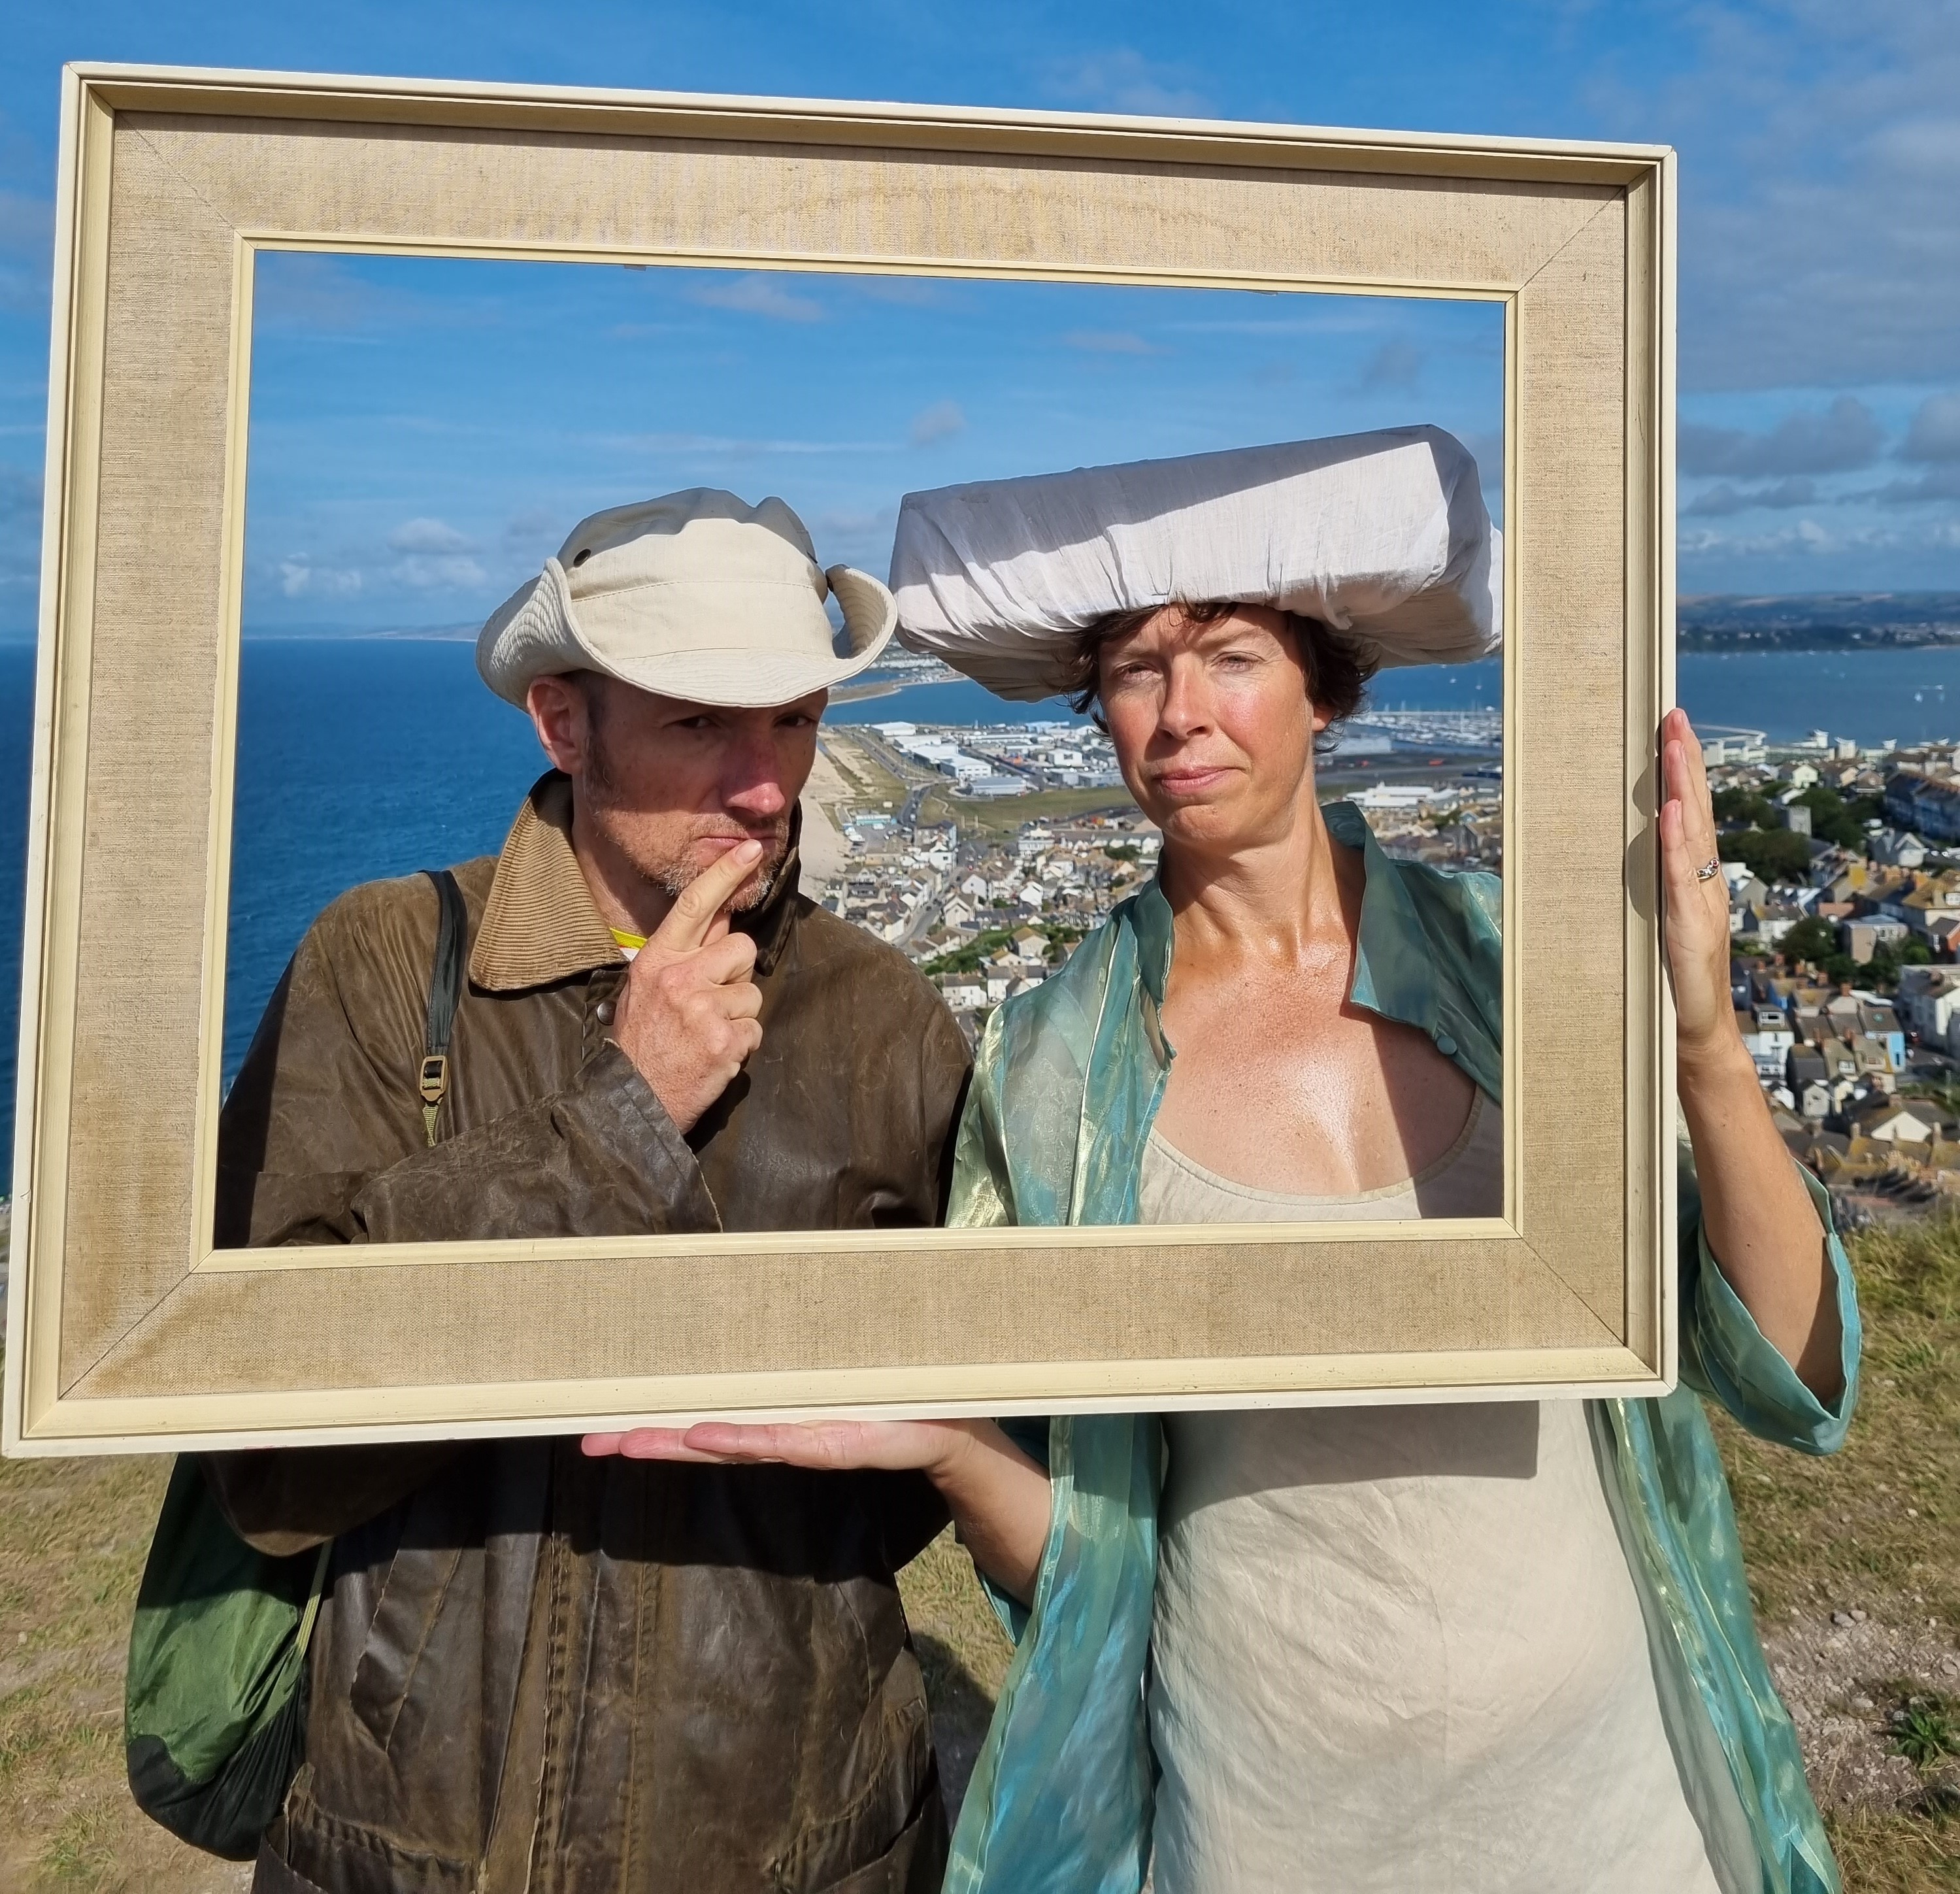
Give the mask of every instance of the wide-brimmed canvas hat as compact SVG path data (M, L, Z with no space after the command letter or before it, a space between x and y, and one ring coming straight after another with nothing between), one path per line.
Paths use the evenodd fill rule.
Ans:
M1500 540L1485 511L1475 460L1458 440L1436 427L1421 426L955 486L907 495L901 505L890 575L903 645L940 657L1004 698L1036 701L1072 687L1077 635L1109 613L1169 603L1227 600L1270 605L1317 619L1345 635L1382 667L1472 661L1497 650L1502 639Z
M699 488L603 511L583 520L544 569L492 613L477 640L477 667L492 691L521 708L534 678L590 669L666 696L716 706L758 707L788 703L849 678L873 662L892 637L897 613L891 593L877 578L845 566L819 568L807 530L786 503L772 496L753 508L726 491ZM834 594L842 612L845 651L840 654L825 601Z

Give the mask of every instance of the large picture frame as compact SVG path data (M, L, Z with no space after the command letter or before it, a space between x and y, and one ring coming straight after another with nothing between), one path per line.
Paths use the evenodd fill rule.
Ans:
M651 1416L1061 1412L1252 1403L1655 1393L1673 1382L1676 1198L1671 1012L1658 949L1654 734L1672 698L1675 162L1668 149L943 108L102 66L65 73L4 1427L8 1453L93 1453L569 1431ZM1505 327L1505 1214L1496 1219L1366 1226L915 1231L218 1251L212 1246L255 256L269 248L1478 298L1503 305Z

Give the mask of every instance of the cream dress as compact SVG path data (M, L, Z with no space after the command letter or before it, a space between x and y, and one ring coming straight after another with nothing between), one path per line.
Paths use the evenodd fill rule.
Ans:
M1157 1894L1260 1894L1282 1889L1341 1894L1756 1894L1761 1873L1739 1802L1691 1810L1663 1717L1641 1604L1610 1512L1581 1402L1257 1410L1170 1415L1148 1711L1160 1770L1155 1833ZM1361 1221L1500 1214L1503 1114L1480 1093L1456 1145L1421 1176L1351 1199L1287 1197L1236 1184L1199 1166L1153 1133L1141 1175L1144 1222Z

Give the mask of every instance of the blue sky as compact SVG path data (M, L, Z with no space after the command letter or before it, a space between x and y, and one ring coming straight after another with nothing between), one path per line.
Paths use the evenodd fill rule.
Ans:
M1497 304L1082 285L292 254L262 257L255 337L247 545L247 629L406 625L481 617L556 549L578 518L623 499L697 485L782 495L810 526L822 561L886 571L899 498L907 491L959 481L1433 420L1471 444L1497 504L1502 485L1502 311Z
M70 3L13 13L0 80L0 633L25 632L34 615L57 73L64 59L119 59L1157 113L1470 132L1668 141L1682 152L1682 586L1687 593L1960 587L1960 0L1512 0L1512 4L1055 5L604 4L564 11L496 3L296 8ZM781 491L810 515L823 556L879 565L880 524L904 488L1024 468L1432 418L1497 453L1488 312L1326 302L1027 286L953 285L899 299L850 279L740 276L288 258L263 282L254 411L248 611L264 623L443 623L475 617L588 508L685 480Z

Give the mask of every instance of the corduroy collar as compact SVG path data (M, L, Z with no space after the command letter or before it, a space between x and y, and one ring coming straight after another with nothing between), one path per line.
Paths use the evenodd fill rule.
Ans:
M569 778L554 769L541 778L525 799L499 856L469 968L472 984L481 990L510 993L543 986L625 961L625 957L595 904L571 844L572 788ZM769 899L761 908L734 917L734 926L756 939L758 972L768 972L784 950L797 906L800 810L793 816L790 848Z

